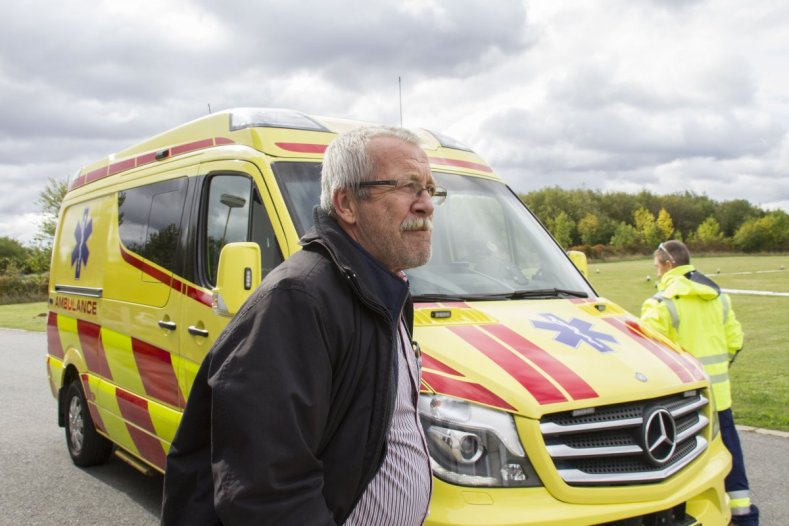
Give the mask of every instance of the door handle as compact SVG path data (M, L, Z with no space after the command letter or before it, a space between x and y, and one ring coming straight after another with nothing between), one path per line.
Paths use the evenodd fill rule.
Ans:
M188 332L193 335L197 336L208 337L209 333L209 331L204 329L201 329L195 326L188 326Z
M161 328L171 330L175 330L176 328L176 323L172 321L160 320L159 319L158 324Z

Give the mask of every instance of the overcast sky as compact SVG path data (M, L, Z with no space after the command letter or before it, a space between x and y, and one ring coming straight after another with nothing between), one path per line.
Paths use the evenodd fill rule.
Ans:
M789 209L789 3L785 0L543 0L144 0L28 0L3 3L0 35L0 234L28 243L38 228L38 196L49 178L65 179L85 164L169 128L214 111L241 106L286 107L317 114L399 124L398 76L402 78L403 125L439 130L472 146L516 191L525 192L549 186L663 194L687 190L719 200L744 198L767 209Z

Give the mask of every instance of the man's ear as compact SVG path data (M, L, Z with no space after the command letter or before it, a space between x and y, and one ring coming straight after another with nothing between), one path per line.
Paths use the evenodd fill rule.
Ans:
M341 188L334 193L332 200L335 210L338 219L349 225L354 225L357 221L357 217L358 203L354 194L350 189L345 188Z

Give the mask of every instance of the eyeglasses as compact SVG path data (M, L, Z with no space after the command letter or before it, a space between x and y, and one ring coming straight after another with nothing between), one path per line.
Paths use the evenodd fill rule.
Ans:
M676 263L673 257L667 249L665 248L663 243L659 243L658 250L661 251L666 254L666 255L671 262L673 264L677 264Z
M446 200L448 190L430 183L425 186L418 182L407 179L391 179L386 180L364 181L357 184L360 187L385 186L393 188L389 191L396 191L411 196L415 199L419 199L423 192L427 192L431 199L433 205L437 206L441 204Z

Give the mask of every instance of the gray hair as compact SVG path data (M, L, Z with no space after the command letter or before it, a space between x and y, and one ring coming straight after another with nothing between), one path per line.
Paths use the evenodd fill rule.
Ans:
M327 148L322 165L320 207L334 218L336 212L332 200L334 194L341 189L353 189L358 198L366 198L368 189L357 187L360 182L372 179L375 171L374 163L367 151L367 146L371 140L380 137L393 137L416 146L420 147L420 140L416 134L406 129L386 126L374 126L357 128L336 137Z

